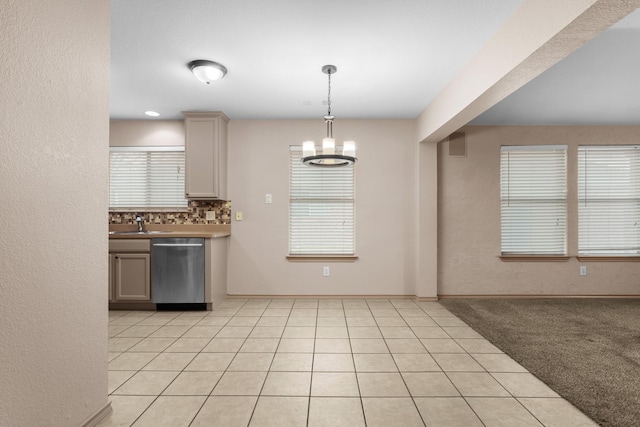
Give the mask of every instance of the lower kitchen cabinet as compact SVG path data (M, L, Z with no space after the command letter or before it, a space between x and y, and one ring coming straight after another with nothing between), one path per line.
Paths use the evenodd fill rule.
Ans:
M160 238L148 239L134 238L136 239L109 238L109 281L108 286L109 308L115 310L154 310L158 307L152 300L151 276L152 274L151 263L152 241L158 241ZM209 311L226 299L227 292L227 252L228 242L227 235L215 238L204 238L204 303Z
M150 254L138 253L118 253L112 254L113 260L113 301L118 302L134 301L143 302L151 301L151 284L150 279L151 263Z
M111 253L108 256L108 301L111 302L113 301L113 261L114 257Z
M109 297L110 307L128 309L129 306L138 309L151 307L151 239L110 239L109 244Z

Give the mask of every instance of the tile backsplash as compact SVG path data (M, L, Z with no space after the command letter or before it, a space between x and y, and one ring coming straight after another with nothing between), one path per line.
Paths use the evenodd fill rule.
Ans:
M174 212L146 212L141 210L136 212L129 211L125 212L113 211L109 212L109 224L135 224L136 213L142 216L144 224L231 224L231 201L216 200L204 201L190 200L188 204L188 211ZM216 220L206 221L206 211L215 211Z

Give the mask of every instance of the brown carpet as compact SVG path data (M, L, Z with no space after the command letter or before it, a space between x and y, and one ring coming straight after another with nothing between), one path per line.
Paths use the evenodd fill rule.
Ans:
M470 326L602 426L621 427L640 426L640 299L466 299L440 299L440 303Z

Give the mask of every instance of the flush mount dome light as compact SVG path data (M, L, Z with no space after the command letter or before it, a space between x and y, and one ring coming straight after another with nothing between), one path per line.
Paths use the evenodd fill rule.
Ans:
M187 64L197 79L206 84L209 84L213 81L218 80L222 78L226 75L227 71L226 67L218 63L212 61L206 60L195 60Z

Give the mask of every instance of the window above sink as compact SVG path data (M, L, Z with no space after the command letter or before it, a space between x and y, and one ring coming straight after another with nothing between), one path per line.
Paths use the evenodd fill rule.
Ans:
M140 210L171 209L185 209L189 205L185 195L185 159L184 146L170 146L158 147L140 146L138 147L110 147L110 210L136 209Z

